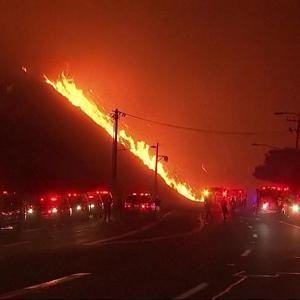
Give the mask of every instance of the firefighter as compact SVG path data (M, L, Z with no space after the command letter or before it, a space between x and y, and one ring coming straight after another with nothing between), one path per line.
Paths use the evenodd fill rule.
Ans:
M235 197L231 197L230 204L231 212L232 216L235 216L236 210L236 201Z
M283 207L284 209L283 205L284 207L283 202L283 201L280 196L277 201L278 209L279 214L280 216L284 214L284 210Z
M155 205L155 210L158 211L160 210L161 202L161 200L157 195L154 201Z
M221 206L223 218L224 223L225 222L227 218L228 209L227 206L227 201L225 197L224 196L221 200Z
M111 214L112 198L110 197L104 197L103 201L104 215L104 222L110 222L111 220Z
M210 200L209 196L205 196L204 199L205 216L205 221L207 225L210 219L211 221L213 218L212 212L212 208L211 199Z

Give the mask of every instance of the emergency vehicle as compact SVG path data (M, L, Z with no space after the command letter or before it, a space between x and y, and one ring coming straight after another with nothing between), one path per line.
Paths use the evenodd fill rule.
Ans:
M298 201L296 196L292 194L288 187L267 186L263 186L257 189L257 198L256 207L257 213L281 213L288 216L292 213L296 213L300 212Z
M50 194L40 197L39 202L40 209L41 219L47 222L47 221L51 223L64 223L69 221L71 216L73 213L73 211L69 201L68 197L58 194Z
M126 199L124 205L125 210L130 211L134 211L146 212L159 210L159 206L152 198L149 193L131 193Z
M25 215L24 209L22 201L18 195L14 192L4 191L0 191L0 229L12 229L16 231L21 231L22 227L24 221Z

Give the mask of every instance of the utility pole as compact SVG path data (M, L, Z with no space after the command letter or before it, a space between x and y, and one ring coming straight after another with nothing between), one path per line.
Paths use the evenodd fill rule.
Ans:
M297 123L296 128L289 128L289 131L292 133L296 133L296 142L295 147L296 145L296 150L299 150L299 146L300 128L300 114L293 112L275 112L275 115L283 115L292 116L292 118L289 118L288 116L287 120L288 122L292 122Z
M111 116L114 122L113 140L112 143L112 192L114 200L116 200L117 192L117 161L118 141L118 130L119 120L120 116L124 116L125 114L121 112L117 109L116 109L112 112Z
M153 195L153 199L156 200L158 196L158 180L157 182L158 174L158 164L159 160L163 159L163 160L167 162L168 160L168 156L164 155L159 155L159 143L155 143L157 144L150 147L156 149L155 158L155 164L154 181L154 186Z
M158 168L158 161L159 147L159 143L156 143L156 149L155 162L155 166L154 183L154 200L156 200L158 192L157 174Z
M299 115L297 122L296 137L296 148L298 151L299 147L299 143L300 129L300 117Z
M288 122L292 122L297 123L296 128L289 128L289 131L292 133L296 133L296 141L295 146L298 151L299 149L299 142L300 126L300 116L296 116L293 118L288 118L287 120Z

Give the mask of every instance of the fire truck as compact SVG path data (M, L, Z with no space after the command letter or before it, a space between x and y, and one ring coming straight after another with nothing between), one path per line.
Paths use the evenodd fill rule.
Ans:
M299 197L292 193L288 187L264 186L257 189L257 194L256 213L280 213L289 217L294 214L300 213Z

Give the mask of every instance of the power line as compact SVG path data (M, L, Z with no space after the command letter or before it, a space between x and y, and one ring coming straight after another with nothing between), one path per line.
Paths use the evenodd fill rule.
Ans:
M128 113L124 113L125 115L139 120L148 122L154 124L171 128L184 130L191 131L208 134L212 134L231 135L237 135L250 136L264 134L281 134L287 132L285 131L233 131L213 130L184 126L176 124L167 123L159 121L149 119L134 115Z

